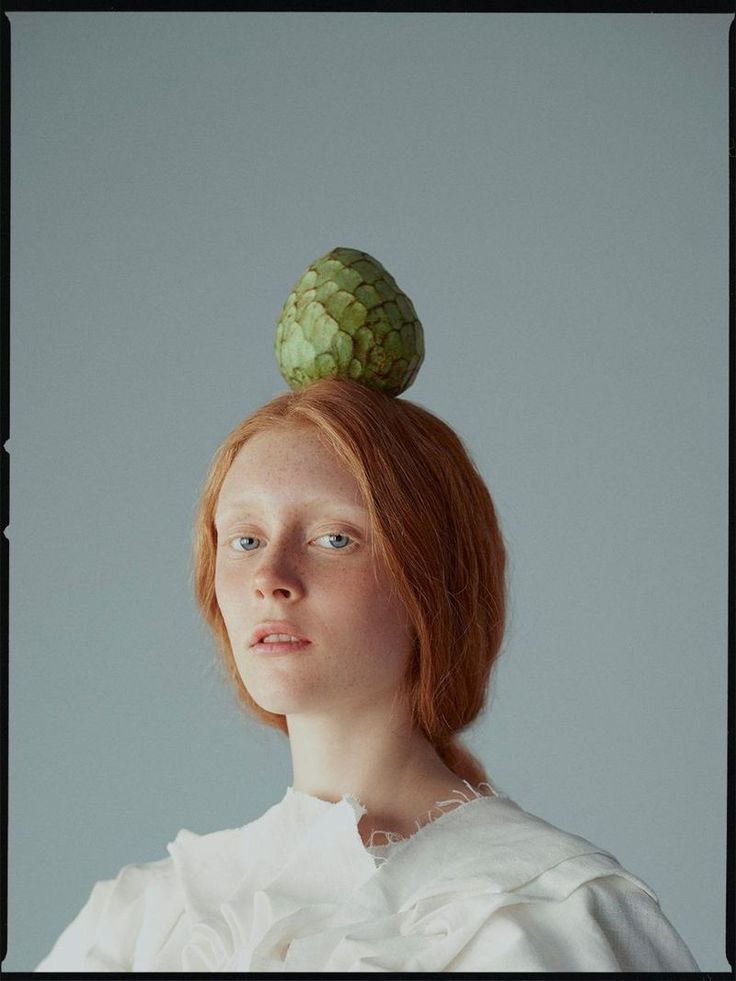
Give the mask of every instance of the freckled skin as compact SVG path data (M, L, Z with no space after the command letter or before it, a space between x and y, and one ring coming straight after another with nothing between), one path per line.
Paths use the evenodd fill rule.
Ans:
M225 479L218 501L218 538L215 589L240 674L253 699L266 710L281 714L340 717L386 705L389 714L411 649L411 627L403 606L391 595L389 578L379 570L376 577L369 547L367 515L355 480L312 428L288 426L271 430L249 440L239 451ZM247 648L253 627L264 620L287 620L312 642L305 650L280 656L255 654ZM219 515L226 506L247 497L254 505L249 515ZM354 544L339 550L327 539L330 534L346 534ZM249 550L235 550L231 540L244 537ZM311 511L307 502L318 497L330 502Z

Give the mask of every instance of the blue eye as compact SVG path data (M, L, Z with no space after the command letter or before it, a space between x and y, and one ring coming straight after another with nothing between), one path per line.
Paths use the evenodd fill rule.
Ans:
M352 541L347 535L340 533L331 533L319 537L314 541L319 541L322 539L327 538L332 546L334 546L333 550L340 550L345 548ZM343 539L343 542L337 541Z
M341 533L329 533L318 537L315 541L319 542L324 539L329 540L330 550L341 550L345 549L354 543L348 535ZM254 550L258 548L261 540L252 536L236 536L230 542L230 547L237 551L245 552Z
M236 547L237 543L246 542L252 542L258 543L259 539L248 536L238 536L231 541L231 546L238 551L249 551L254 549L247 546L241 549Z

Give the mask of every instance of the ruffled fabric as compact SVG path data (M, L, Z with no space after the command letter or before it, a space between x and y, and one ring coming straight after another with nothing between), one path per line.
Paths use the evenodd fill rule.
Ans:
M356 799L347 795L335 805L289 789L283 802L255 822L240 829L226 849L210 835L202 838L183 831L169 847L186 900L187 913L195 925L183 950L181 964L184 971L250 971L283 969L288 947L297 937L325 928L335 920L346 897L358 890L376 872L376 864L363 847L356 825L366 810Z
M698 971L696 962L660 910L656 895L643 881L622 868L613 856L580 837L563 831L526 812L507 797L477 795L458 806L444 810L407 839L383 849L365 849L357 826L367 809L351 794L334 804L289 788L282 801L245 827L200 836L184 829L168 847L169 858L154 864L126 867L114 881L99 884L93 910L89 902L38 970L233 972L472 971L520 970L601 971L641 970Z

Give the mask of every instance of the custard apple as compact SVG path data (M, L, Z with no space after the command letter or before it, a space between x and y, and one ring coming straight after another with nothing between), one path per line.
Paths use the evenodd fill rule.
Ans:
M413 383L424 357L423 329L411 301L379 262L365 252L339 246L309 265L291 290L278 318L274 348L280 373L291 388L298 389L320 378L348 378L396 397Z

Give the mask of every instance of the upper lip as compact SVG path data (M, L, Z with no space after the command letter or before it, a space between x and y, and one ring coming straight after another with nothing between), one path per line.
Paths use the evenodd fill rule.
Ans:
M303 641L310 642L294 625L284 621L268 621L260 624L255 628L250 637L249 645L253 646L258 643L266 636L270 634L287 634Z

